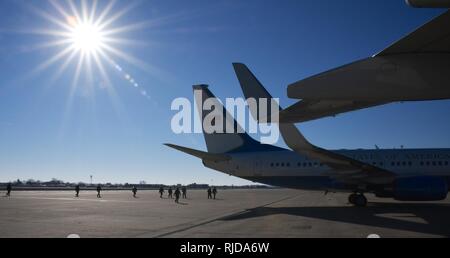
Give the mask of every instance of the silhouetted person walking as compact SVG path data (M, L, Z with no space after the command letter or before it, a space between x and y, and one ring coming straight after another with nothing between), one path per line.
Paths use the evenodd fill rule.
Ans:
M209 187L207 191L208 195L208 199L212 199L212 189L210 188Z
M213 198L216 199L217 190L215 186L212 191L213 195Z
M6 189L7 191L6 196L9 197L10 197L12 189L12 184L10 183L8 183Z
M172 193L173 194L172 188L169 188L168 191L168 198L172 199L173 197Z
M75 187L75 191L76 193L75 197L79 197L80 187L80 185L76 185Z
M133 197L136 198L137 191L137 187L135 185L132 189Z
M164 190L164 188L162 187L160 187L159 192L160 194L160 198L163 198Z
M97 186L97 191L98 195L97 193L97 198L102 198L101 195L101 193L102 189L100 185Z
M183 199L187 199L187 188L186 187L182 187L182 197Z
M175 193L175 202L178 203L179 203L179 200L181 193L179 188L176 188Z

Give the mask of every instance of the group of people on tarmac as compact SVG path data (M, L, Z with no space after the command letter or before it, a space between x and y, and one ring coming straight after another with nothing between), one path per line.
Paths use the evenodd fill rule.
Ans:
M173 191L171 187L169 187L168 192L168 198L173 199L173 194L175 197L175 202L178 203L181 195L183 199L187 199L187 189L184 185L181 189L178 186L173 193ZM208 199L216 199L217 191L216 187L211 188L211 187L207 189ZM6 192L7 190L6 196L9 197L11 196L12 187L12 183L8 183L6 187ZM102 198L101 193L102 189L101 185L97 185L96 192L97 190L97 198ZM75 188L75 197L79 198L80 190L80 185L76 185ZM137 191L138 191L136 186L135 185L132 189L133 197L137 199ZM159 190L160 198L163 198L163 194L166 192L162 186Z
M9 182L6 187L6 192L7 190L6 196L9 197L11 196L12 186L11 182L10 184ZM101 185L98 185L96 189L97 193L97 198L101 198L101 192L102 190ZM80 192L80 185L76 185L75 188L75 197L77 197L78 199ZM135 186L133 189L133 193L135 193ZM135 194L134 195L135 197Z
M209 188L208 189L207 191L208 195L208 199L216 199L217 191L216 187L211 188L213 189Z
M187 199L187 189L184 185L181 189L181 191L179 187L177 187L174 192L171 187L169 187L168 192L168 197L169 199L173 199L173 195L175 195L175 202L178 203L181 195L183 199ZM160 197L161 198L163 198L163 193L164 195L165 191L163 187L160 187L159 191Z
M175 202L178 203L179 203L180 195L181 193L183 199L187 199L187 191L186 187L182 187L180 192L180 188L178 187L177 187L174 192L171 187L169 187L168 192L168 197L169 199L173 199L174 198L173 195L175 195ZM211 187L207 189L208 199L216 199L217 192L218 192L216 187L211 188ZM165 191L163 187L160 187L159 191L160 197L162 199L165 192Z
M97 198L102 198L101 193L102 189L101 185L97 185L96 192L97 190ZM79 198L77 197L79 197L80 189L80 185L76 185L75 188L75 197Z

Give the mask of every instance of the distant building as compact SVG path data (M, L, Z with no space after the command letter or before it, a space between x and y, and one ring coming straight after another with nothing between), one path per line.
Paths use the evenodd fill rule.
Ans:
M209 185L207 184L200 184L194 183L187 186L187 187L191 189L204 189L209 188Z

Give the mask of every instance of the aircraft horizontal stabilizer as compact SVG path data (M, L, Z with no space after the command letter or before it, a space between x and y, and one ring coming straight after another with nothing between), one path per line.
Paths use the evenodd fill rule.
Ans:
M204 160L216 162L223 161L227 161L231 159L231 157L225 154L215 154L201 151L188 148L172 144L163 144L169 147L188 154Z

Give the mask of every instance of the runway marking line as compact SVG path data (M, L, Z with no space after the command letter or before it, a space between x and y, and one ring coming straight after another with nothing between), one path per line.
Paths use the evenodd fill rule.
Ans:
M293 196L283 197L283 198L266 204L250 208L248 208L244 210L240 209L237 211L233 211L225 215L215 218L206 220L206 221L198 223L197 224L175 230L168 232L156 235L157 236L152 236L152 238L161 238L174 234L189 230L198 227L209 224L216 221L221 220L222 220L241 214L245 213L250 209L255 209L262 208L284 201L297 197L299 195L295 195ZM147 234L143 234L138 236L139 237L145 237L149 235ZM183 224L179 225L177 226L182 226ZM187 223L185 224L189 224L191 223Z

